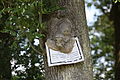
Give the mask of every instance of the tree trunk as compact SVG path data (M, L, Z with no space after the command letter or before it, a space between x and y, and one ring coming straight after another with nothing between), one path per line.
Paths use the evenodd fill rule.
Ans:
M46 80L93 80L92 64L90 52L90 48L88 34L87 23L86 25L85 5L84 0L60 0L59 3L59 5L66 8L66 9L62 11L58 11L57 15L53 17L57 17L59 18L63 17L69 19L72 23L73 24L72 28L73 32L72 34L77 37L79 38L79 42L81 43L82 49L85 59L84 61L79 63L67 65L56 66L54 67L49 67L47 64L47 60L45 57L45 73L46 77L45 75ZM49 30L48 38L52 38L56 33L55 30L56 32L56 27L52 26L52 30L51 27L51 26L49 23L48 28L48 32ZM50 21L53 22L54 24L54 21Z
M114 22L115 36L115 46L114 44L115 48L115 55L114 53L115 57L115 80L120 80L120 2L116 2L118 3L113 3L113 5L111 11L110 19Z
M11 57L11 53L9 53L8 48L2 48L2 51L0 48L1 53L0 51L0 80L10 80L12 75L11 74L11 62L10 64Z
M11 38L9 34L5 33L0 33L0 41L1 39L0 46L0 80L10 80L12 76L11 71L11 62L10 64L11 56L11 51L9 47L10 45L10 41L11 43L10 38Z

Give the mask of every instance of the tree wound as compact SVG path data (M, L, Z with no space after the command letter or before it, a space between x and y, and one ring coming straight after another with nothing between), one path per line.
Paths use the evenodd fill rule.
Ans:
M49 48L53 50L62 52L63 53L70 53L72 50L74 46L75 40L75 39L72 35L72 28L71 30L72 26L72 22L71 24L70 20L64 18L59 20L58 20L57 24L54 25L58 28L57 29L56 33L53 37L53 39L48 39L46 43L48 47Z

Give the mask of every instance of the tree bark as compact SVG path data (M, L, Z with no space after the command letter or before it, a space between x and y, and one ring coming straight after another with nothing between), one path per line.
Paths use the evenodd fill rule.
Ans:
M9 47L11 43L11 39L10 41L11 38L10 34L4 33L0 33L0 40L3 42L0 42L0 80L10 80L12 76L11 71L11 65L10 61L12 56L11 55L11 51Z
M11 57L11 53L9 53L8 48L2 48L1 50L0 48L1 53L0 51L0 80L10 80L12 75L11 72L11 62L10 64Z
M93 80L92 63L90 52L90 48L88 34L87 23L86 25L85 5L84 0L60 0L59 3L59 5L66 8L66 9L60 12L58 11L59 18L63 17L64 15L64 17L69 19L72 23L73 24L72 29L73 33L72 34L77 37L79 38L79 42L81 43L82 48L85 59L84 61L79 63L67 65L64 65L52 67L48 67L47 62L46 56L45 59L45 73L46 77L45 75L46 80ZM48 27L49 35L48 33L48 38L51 38L55 33L56 29L57 28L52 26L52 30L51 31L51 26L49 23ZM51 22L53 22L52 20Z
M114 24L115 34L115 46L114 44L115 48L115 55L114 53L115 57L115 80L120 80L120 14L119 16L120 12L120 2L116 2L118 3L113 3L112 8L110 14L111 12L110 17L111 21L112 20Z

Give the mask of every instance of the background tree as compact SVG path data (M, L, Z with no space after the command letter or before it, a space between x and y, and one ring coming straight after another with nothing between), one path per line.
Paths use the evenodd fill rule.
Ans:
M1 51L0 56L0 79L3 80L7 80L11 79L11 66L10 62L11 58L11 53L12 49L11 51L10 47L13 41L12 40L14 39L13 36L8 33L0 32L0 53ZM10 15L6 12L4 13L0 13L0 31L4 29L5 27L5 23L3 22L6 22L9 16ZM0 9L1 11L3 7L1 3L0 4ZM8 4L5 4L6 7ZM4 17L5 18L2 17L3 15Z
M120 13L119 10L119 0L93 0L93 2L92 2L98 10L99 9L102 13L102 15L98 16L98 18L94 25L92 29L98 34L100 35L95 35L92 40L92 44L96 44L92 46L94 50L93 59L94 57L95 66L94 71L95 69L95 78L96 76L95 80L99 78L100 79L105 79L109 80L107 79L114 80L112 79L118 80L120 79L119 76L120 73L119 72L120 70L118 69L119 63L119 40L120 42L119 33L120 35L119 26L119 16L118 14ZM96 62L101 59L103 60L103 58L104 58L106 63L103 63L99 62L100 63L96 65ZM104 76L100 76L102 75L104 74ZM90 2L89 5L91 4ZM95 58L100 58L98 59ZM115 60L115 64L114 62ZM110 75L112 76L109 76Z
M0 79L3 80L7 80L11 79L11 66L10 62L11 58L11 53L12 51L10 47L11 44L9 43L13 42L8 40L11 39L11 35L9 34L4 33L0 33L1 38L0 39L0 52L1 50L0 57Z
M116 2L115 4L113 1L111 10L110 15L110 20L112 20L114 25L115 33L115 46L114 44L115 52L114 51L115 59L115 80L119 80L120 78L120 68L119 70L120 64L120 36L119 38L120 34L120 26L119 28L120 24L120 15L119 17L120 11L120 2Z
M42 75L43 69L42 63L43 65L42 59L42 57L39 53L38 55L39 50L41 50L38 44L35 44L34 39L38 40L38 38L42 38L43 36L43 34L37 32L41 29L44 29L39 25L44 25L39 22L39 11L41 11L41 9L39 9L41 6L41 2L36 0L15 0L17 1L11 0L8 1L2 0L0 2L0 51L2 52L0 55L0 73L0 79L2 80L6 80L6 79L10 80L12 77L11 73L13 72L15 73L12 79L19 80L23 79L21 80L31 79L35 80L39 79L43 79L43 73ZM18 69L21 67L23 70ZM12 67L12 71L11 68L11 66ZM39 49L37 50L35 49ZM11 65L12 62L12 66ZM7 64L9 65L6 65ZM36 65L37 64L39 65Z

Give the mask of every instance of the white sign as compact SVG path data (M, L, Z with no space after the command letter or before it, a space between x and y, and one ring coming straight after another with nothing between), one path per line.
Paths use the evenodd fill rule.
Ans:
M76 40L74 44L73 50L69 53L65 54L67 53L61 53L60 51L56 51L49 48L48 47L46 44L47 58L48 62L48 66L53 66L66 64L70 64L77 63L85 60L84 59L84 58L80 44L77 37L76 39L75 37Z

